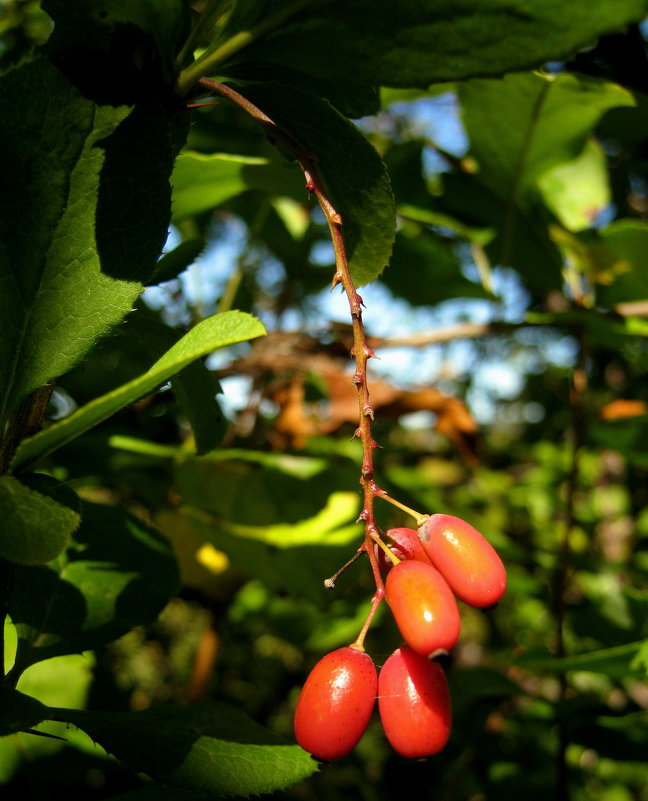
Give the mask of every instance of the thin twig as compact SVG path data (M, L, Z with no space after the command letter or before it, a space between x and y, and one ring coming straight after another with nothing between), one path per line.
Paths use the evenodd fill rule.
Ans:
M373 347L387 348L392 347L423 347L436 344L441 344L459 339L470 339L488 336L506 330L506 324L496 323L463 323L433 330L420 332L408 336L380 338L372 337L370 341Z
M364 551L360 548L351 559L350 559L330 577L324 580L324 586L328 589L332 589L334 588L338 578L361 557Z

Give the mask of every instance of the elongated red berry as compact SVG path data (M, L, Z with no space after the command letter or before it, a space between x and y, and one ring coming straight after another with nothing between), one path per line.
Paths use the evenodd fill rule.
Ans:
M419 539L425 551L433 564L442 575L458 598L466 603L478 607L490 606L498 601L506 590L506 573L503 563L493 547L478 530L462 519L447 514L435 514L426 520L418 530Z
M416 653L406 646L402 646L389 657L380 671L378 690L379 712L386 737L396 752L406 757L419 758L436 754L446 745L451 729L451 701L446 677L439 664Z
M450 650L456 643L460 630L460 619L455 597L443 577L431 564L414 560L399 562L389 573L385 585L386 597L400 631L407 644L417 653L427 656L439 650Z
M386 539L390 545L390 550L400 559L404 559L409 560L413 559L429 563L431 563L421 544L416 530L404 527L400 527L387 530L385 534ZM379 565L382 573L386 574L393 566L391 562L384 552L379 546L375 546Z
M314 756L324 760L336 760L348 754L360 740L368 724L375 702L377 691L377 671L371 658L365 653L351 647L343 647L324 656L315 666L309 675L300 694L295 714L294 726L297 742Z

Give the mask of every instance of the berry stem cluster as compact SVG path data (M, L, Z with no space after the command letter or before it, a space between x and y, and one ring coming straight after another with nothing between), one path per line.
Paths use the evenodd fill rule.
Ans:
M307 191L317 199L327 221L335 253L335 272L331 288L341 285L348 299L352 322L353 342L351 353L355 361L353 381L358 391L358 425L354 434L363 443L360 482L363 492L363 507L359 518L365 525L364 541L356 553L325 585L332 588L338 576L366 552L369 559L376 586L367 617L355 642L328 654L312 670L302 691L295 715L295 734L300 745L320 759L337 759L352 751L367 727L377 696L385 735L397 753L414 758L436 754L447 742L451 724L451 704L445 673L433 657L453 649L460 634L460 616L456 599L483 608L499 601L506 588L506 573L500 558L485 538L467 522L445 514L423 515L391 498L375 481L373 455L377 445L372 434L373 412L367 378L367 361L375 355L367 342L362 315L363 302L352 280L342 230L343 220L328 195L318 167L318 159L258 107L231 87L203 76L198 82L202 87L235 103L263 127L271 141L286 149L302 167ZM405 644L392 653L378 676L373 660L365 653L364 640L379 605L386 598ZM413 516L419 529L392 529L385 534L390 547L381 537L374 516L374 500L378 496Z

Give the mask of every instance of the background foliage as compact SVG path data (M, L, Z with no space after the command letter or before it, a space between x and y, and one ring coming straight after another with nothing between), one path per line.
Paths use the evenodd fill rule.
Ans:
M311 2L161 2L10 0L0 5L0 431L0 554L5 676L0 692L0 778L5 798L49 799L71 789L89 799L188 799L274 792L284 799L396 799L403 788L434 801L570 798L579 801L647 801L648 628L647 391L648 223L645 1L477 2ZM231 82L316 155L328 190L342 213L352 269L366 302L365 323L380 361L373 364L377 480L390 494L422 512L459 514L488 535L508 566L509 589L495 610L462 609L462 640L446 662L455 712L451 742L439 756L413 764L391 753L376 719L351 757L321 767L293 743L292 715L299 687L321 654L354 640L367 612L373 581L362 560L327 591L322 585L361 543L356 391L350 379L347 300L329 290L334 265L322 215L308 196L299 169L253 120L225 101L189 112L195 80L206 73ZM388 613L370 631L366 647L379 666L400 642ZM376 509L382 529L412 522L385 503Z

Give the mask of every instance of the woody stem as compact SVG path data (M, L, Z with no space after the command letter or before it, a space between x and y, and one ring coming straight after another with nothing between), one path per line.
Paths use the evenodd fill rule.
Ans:
M359 423L355 434L362 442L362 461L360 481L363 491L363 508L359 517L365 523L365 538L361 549L367 552L376 584L374 603L376 609L384 595L384 586L372 544L379 536L374 516L374 497L381 491L374 481L373 451L376 446L371 430L374 413L371 405L367 377L367 361L375 355L367 343L362 316L362 299L356 290L350 271L342 230L343 221L330 199L319 174L316 156L312 154L258 107L233 88L212 79L204 77L197 82L215 94L225 97L241 108L267 131L272 141L279 143L297 160L304 174L307 189L317 200L326 218L335 254L335 272L331 288L341 284L347 296L352 320L353 342L351 353L355 360L355 369L353 380L358 392Z

